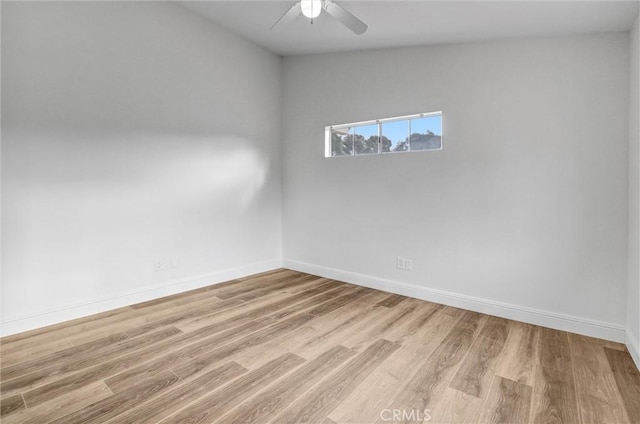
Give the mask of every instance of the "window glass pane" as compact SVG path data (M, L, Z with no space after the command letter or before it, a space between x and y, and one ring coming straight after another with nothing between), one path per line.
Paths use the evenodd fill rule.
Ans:
M408 115L402 117L384 118L377 121L371 120L325 127L325 156L349 156L411 151L442 150L442 111L436 111L427 113Z
M365 154L378 154L378 124L371 124L373 125L357 126L354 130L354 141L355 153L356 155Z
M331 131L331 152L332 156L338 156L353 155L353 127L333 128Z
M428 150L434 150L441 149L442 145L442 115L434 115L413 119L411 121L411 151Z
M409 129L408 120L398 121L386 122L381 124L381 134L382 152L396 152L408 150L408 135Z

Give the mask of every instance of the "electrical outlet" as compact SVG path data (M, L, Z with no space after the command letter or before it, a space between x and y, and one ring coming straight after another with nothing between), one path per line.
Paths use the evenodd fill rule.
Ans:
M165 263L162 257L154 257L154 271L162 271L165 267Z
M159 256L154 257L154 272L163 271L169 269L177 268L179 264L178 256L172 255L171 256L167 255Z
M408 271L413 271L413 267L412 260L408 259L405 259L405 270Z
M402 257L398 256L396 259L396 268L402 270L409 271L413 271L413 263L411 259L409 259Z

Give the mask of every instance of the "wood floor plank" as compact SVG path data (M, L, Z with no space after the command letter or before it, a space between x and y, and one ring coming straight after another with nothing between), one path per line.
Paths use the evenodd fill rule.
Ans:
M352 291L346 294L337 297L331 302L327 302L320 305L310 310L309 314L316 316L324 315L337 309L351 302L364 295L369 294L373 292L373 290L365 287L357 287Z
M572 369L571 354L567 332L541 327L539 331L539 347L538 351L539 355L538 362L542 367L559 371L564 372Z
M291 307L299 303L305 303L305 307L311 304L319 304L332 299L344 293L353 291L355 289L347 286L337 285L328 281L294 295L287 295L269 298L266 302L262 302L250 303L246 306L240 306L227 311L220 311L213 314L177 325L181 330L187 332L196 330L206 326L210 326L216 324L222 320L234 323L236 326L240 320L249 321L261 316L267 315L283 309L291 310Z
M353 287L354 285L328 278L323 277L319 279L312 279L307 282L305 282L295 285L285 287L281 289L282 292L292 294L296 294L300 292L308 289L312 287L315 287L321 284L329 283L335 287Z
M640 374L629 353L605 347L604 350L621 396L630 422L633 423L640 423Z
M4 417L8 415L16 412L22 409L25 409L25 405L21 394L17 394L0 400L0 417L4 418Z
M412 315L417 309L417 305L410 302L405 302L393 308L379 307L384 310L375 321L369 322L367 326L356 333L345 342L345 346L352 348L359 349L363 346L367 346L374 341L380 338L390 339L389 334L395 332L397 337L396 329L400 329L412 322Z
M469 350L486 320L486 316L470 311L466 311L435 351L418 366L415 374L406 384L390 404L395 408L407 410L418 410L423 411L431 408L434 401L438 399L446 389L458 366ZM380 419L376 422L385 422Z
M401 340L401 347L377 368L376 372L370 374L364 381L359 389L355 391L340 405L331 413L330 417L340 423L351 423L355 424L375 422L380 416L380 412L384 409L390 409L394 407L393 400L422 366L424 360L430 356L438 347L457 321L457 318L447 313L444 308L437 308L436 312L430 316L427 321L422 321L422 326L407 337Z
M344 304L354 301L361 297L357 292L357 288L341 285L338 287L334 287L331 280L318 286L290 296L294 302L289 302L286 307L273 311L262 311L263 316L269 313L276 319L282 319L298 312L305 311L309 313L317 308L325 305ZM350 298L349 302L343 302L342 298ZM325 314L323 314L316 314L317 317Z
M175 353L163 354L163 351L148 350L144 352L145 360L139 359L135 361L141 365L131 362L130 357L126 357L118 362L109 365L98 373L104 378L104 373L115 375L107 380L113 390L119 390L140 378L147 378L161 371L163 367L172 366L179 360L187 361L199 354L215 348L235 337L240 336L244 333L250 333L264 326L270 325L275 321L263 320L256 322L250 322L243 326L235 327L222 325L204 328L175 340L178 346L188 340L194 341L198 338L217 333L217 336L206 338L194 344L188 345L179 352ZM85 375L81 375L82 379L90 377L95 378L89 369ZM72 376L61 382L53 382L59 385L63 383L70 384ZM218 331L228 327L232 327L226 333ZM31 398L35 394L30 392L26 394ZM40 390L44 391L52 386L48 386ZM152 357L157 357L150 361L148 360ZM163 349L167 347L165 342ZM40 391L35 391L37 395Z
M320 277L305 275L301 275L296 277L290 277L282 276L278 278L271 278L270 281L258 281L250 285L246 283L241 286L231 287L215 294L222 299L237 299L245 301L256 299L274 291L283 292L288 288L297 286L312 281L327 281Z
M267 291L279 289L290 286L313 280L320 280L323 278L309 275L302 275L294 277L283 275L275 278L273 276L268 279L261 280L252 285L247 283L240 285L230 286L227 288L216 292L216 296L224 299L228 299L243 295L249 295L249 293L258 293L258 297ZM250 294L251 298L255 298L254 294Z
M324 289L322 287L318 289L313 289L297 295L273 298L266 304L260 303L254 306L238 307L231 310L224 314L220 314L216 313L213 320L207 320L208 324L206 327L210 329L215 328L220 331L235 327L271 314L277 311L286 310L285 314L292 314L291 310L292 306L298 303L313 301L310 298ZM188 331L193 330L193 327L188 325L178 325L178 328ZM195 327L200 330L202 321Z
M245 351L236 359L244 366L252 369L271 359L269 355L265 356L262 352L272 350L274 355L278 350L285 349L299 355L297 347L310 339L320 341L319 332L330 332L353 324L356 316L363 317L369 308L373 308L372 303L379 293L367 291L359 292L351 288L340 298L331 297L329 302L321 304L321 308L305 308L306 312L315 312L314 318L304 325L288 333L284 336L274 337L263 345ZM306 358L311 358L324 351L338 343L331 344L323 343L322 346L317 346L306 356L298 355Z
M528 423L529 418L533 387L495 375L484 410L484 414L480 422L490 424Z
M374 307L381 294L374 293L365 295L356 301L314 320L298 332L295 344L288 347L291 351L305 358L310 358L332 346L349 341L350 336L366 330L370 323L375 321L386 312L386 308Z
M500 318L490 317L481 330L480 335L473 344L464 362L459 368L449 386L464 393L480 398L484 400L488 392L495 373L496 362L505 345L508 332L507 322Z
M399 322L398 325L393 325L392 327L385 330L384 337L388 340L401 342L412 337L416 332L421 330L431 320L434 315L442 309L442 305L428 302L412 299L407 302L415 302L417 307Z
M125 370L138 361L142 361L146 360L147 356L153 355L157 346L161 343L171 343L175 340L165 335L175 336L174 329L170 328L153 334L153 340L157 337L159 341L146 348L132 352L105 362L101 362L96 365L84 369L78 372L72 373L46 384L37 387L23 393L24 399L28 408L55 398L69 391L88 385L93 382L104 379L106 377L121 370Z
M533 383L535 372L535 368L538 356L538 327L528 324L511 321L508 337L500 357L497 362L496 374L504 378L519 382L533 387Z
M479 335L491 339L502 340L506 341L509 332L510 324L509 320L502 318L494 316L489 316L486 321Z
M301 367L265 390L258 393L252 398L238 406L228 414L221 418L221 422L236 423L264 423L269 421L277 414L293 402L296 397L297 393L303 393L317 383L320 379L340 366L348 359L352 357L356 352L341 346L336 346Z
M575 424L580 422L578 414L576 397L574 385L574 381L570 367L567 372L560 371L555 368L556 361L550 362L555 367L549 368L538 365L536 371L531 412L531 424L546 424L550 423L565 424Z
M424 414L431 418L429 422L453 424L468 424L477 423L482 413L482 409L483 401L479 398L449 387L444 390L441 396L434 400L433 405ZM417 415L417 411L414 411L414 415Z
M53 401L47 402L31 408L22 410L15 414L10 415L2 419L2 424L41 424L49 422L67 415L108 397L113 394L106 385L101 381L97 381L85 387L66 393Z
M574 334L568 334L570 343L579 414L583 423L618 423L623 424L630 422L627 415L604 349L604 344L593 338Z
M43 369L61 365L71 359L76 360L79 355L89 355L93 352L101 352L108 348L126 340L130 338L123 332L99 340L82 345L61 350L53 353L44 357L34 359L11 366L2 367L2 380L7 381L26 374L30 374Z
M291 352L306 359L313 359L319 354L335 346L336 342L332 344L321 340L316 344L314 349L307 351L307 355L299 355L299 346L312 339L316 339L316 335L323 329L329 331L349 325L346 321L353 322L351 318L364 315L376 297L377 293L367 293L347 304L324 315L316 316L311 320L303 325L285 334L276 335L264 343L242 350L233 356L234 360L249 369L254 369L273 359L284 352Z
M265 319L258 321L250 321L240 326L231 328L225 331L216 333L197 342L185 346L178 344L174 347L165 350L149 360L128 368L106 379L106 381L110 388L116 392L126 389L131 383L143 378L148 378L164 370L175 367L177 364L186 362L226 345L231 342L268 326L276 322L274 319Z
M307 289L310 287L316 287L322 284L327 284L336 286L344 286L344 283L340 283L323 277L311 276L302 276L297 279L290 282L283 283L276 286L277 290L283 293L295 294L299 292ZM246 302L258 299L274 291L274 287L261 287L261 288L245 293L239 295L233 298L236 298Z
M606 342L594 338L576 334L568 333L569 342L572 358L578 358L582 361L585 361L597 367L610 371L609 364L604 348L610 345ZM612 342L611 341L611 345L617 345Z
M177 306L167 307L167 305L158 305L148 309L135 311L138 315L130 317L120 322L110 324L91 329L84 329L67 336L67 340L74 346L84 344L111 336L120 332L123 328L127 329L123 332L128 333L126 330L145 325L149 323L165 317L176 310Z
M396 350L400 345L381 339L330 375L319 384L315 386L314 390L303 395L283 412L275 417L272 422L280 424L295 423L315 423L324 420L366 377L370 373Z
M207 373L196 379L184 384L178 385L167 392L155 397L151 401L142 404L137 407L130 409L110 420L108 424L134 424L155 423L213 391L243 374L248 371L236 363L230 362L215 369Z
M619 392L613 373L602 367L596 362L584 360L574 357L573 360L573 367L579 413L583 423L620 424L630 423L629 419L625 410L622 397Z
M298 284L286 286L278 290L278 292L285 294L293 295L298 294L304 291L316 288L322 286L329 288L342 288L355 287L353 285L322 277L318 277L316 278L307 280ZM243 301L248 302L255 300L254 298L249 299L245 299L244 296L237 297L243 300Z
M134 337L145 334L165 326L176 324L180 322L212 313L220 313L239 306L243 305L243 301L230 299L194 308L193 305L186 309L182 306L178 307L175 313L163 318L127 329L126 334L130 337Z
M302 309L320 304L326 299L324 295L316 296L305 301L299 302L304 296L295 295L266 307L249 311L245 314L241 314L222 322L205 327L186 337L207 331L215 334L195 343L175 349L158 356L152 360L131 368L108 379L107 382L113 390L117 391L139 378L147 377L167 368L172 368L182 370L184 365L199 358L199 364L204 367L213 366L215 358L219 359L226 355L236 354L244 349L261 344L265 339L272 338L280 332L284 336L290 329L289 324L299 325L301 318L305 322L313 318L308 314L280 324L268 330L260 331ZM307 291L307 295L314 293L316 289ZM326 301L333 302L330 298L328 295ZM200 372L200 369L195 369L193 373ZM202 364L205 360L209 360L208 364ZM256 334L249 337L244 337L252 333ZM188 376L179 374L183 379ZM235 339L240 339L236 343L232 343ZM272 315L264 315L274 311Z
M189 423L210 423L230 410L233 405L253 394L271 382L276 380L298 366L305 362L305 360L293 354L288 353L256 370L248 373L238 378L231 383L191 404L181 410L176 414L163 420L161 424L174 423L178 424Z
M122 320L116 320L114 316L109 323L91 323L83 324L82 328L78 328L70 334L66 334L67 340L74 346L76 346L107 337L115 334L119 332L124 332L128 334L128 330L138 327L144 326L153 322L163 319L181 309L184 310L192 308L195 309L205 303L211 305L222 301L216 298L210 298L204 299L192 298L185 309L185 305L180 306L170 303L154 305L143 309L135 310L133 315L124 316Z
M456 322L456 327L463 329L473 330L476 338L480 334L480 330L485 324L489 318L489 316L481 313L470 311L460 310L458 315L459 319L457 323Z
M52 421L51 424L81 424L102 423L119 414L123 413L137 404L151 398L156 395L166 391L173 385L177 384L180 380L176 375L169 371L166 371L161 374L132 386L127 390L104 399L72 413Z
M192 298L212 290L219 289L217 286L209 286L203 289L198 289L183 293L174 296L170 296L154 299L148 301L142 302L135 304L129 306L133 309L143 309L159 305L174 306L177 301L179 305L186 299L188 299L188 304ZM239 284L238 280L231 280L227 282L230 285Z
M257 280L261 280L267 277L275 275L286 275L292 278L294 278L305 273L294 270L285 268L275 268L277 269L270 270L255 274L238 278L237 280L241 282L245 282Z
M187 378L194 373L201 372L224 356L237 361L246 366L244 362L236 358L250 349L254 349L277 338L288 337L290 333L298 329L308 322L357 301L358 299L372 294L371 289L363 290L356 288L355 290L334 298L315 307L269 327L223 347L196 358L191 357L187 360L180 360L174 369L181 378ZM278 316L279 312L273 315Z
M111 360L115 361L121 357L154 345L161 341L166 341L182 333L178 329L170 327L141 338L133 339L126 339L111 346L101 346L90 352L85 352L78 356L65 356L61 362L55 361L51 363L43 362L44 367L36 367L35 371L4 381L0 385L0 392L4 395L20 391L25 392L37 386L43 386L71 373L94 367L97 362L107 363Z
M174 326L178 328L185 333L197 331L205 327L208 327L223 321L234 319L248 313L253 310L273 304L273 303L281 301L289 296L289 293L273 292L259 299L257 299L247 302L240 301L241 303L235 306L214 311L197 317L184 319L175 323ZM224 302L231 301L235 302L240 299L230 299Z
M61 350L74 346L64 337L54 339L41 342L28 340L30 343L22 345L17 349L12 349L12 346L8 346L2 345L1 353L3 366L10 366L33 359L49 355Z
M189 378L200 373L205 372L214 367L217 362L224 358L229 358L245 349L262 344L269 340L276 335L282 335L297 328L312 319L314 317L307 313L301 313L276 324L242 338L199 356L195 357L182 358L176 362L172 368L177 375L184 379Z
M377 306L382 306L391 308L395 306L408 298L404 296L396 294L391 294L383 300L378 303L377 302Z

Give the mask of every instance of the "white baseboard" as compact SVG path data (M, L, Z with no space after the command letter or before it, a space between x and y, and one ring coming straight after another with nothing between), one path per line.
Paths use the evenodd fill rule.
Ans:
M424 287L413 284L389 280L367 275L315 265L298 261L284 259L283 267L295 270L389 292L496 316L546 327L575 333L617 342L624 343L625 339L625 330L624 326L532 308L436 289Z
M630 332L626 332L626 338L625 343L629 352L633 359L637 367L640 371L640 341L635 338Z
M283 267L282 260L275 259L268 261L256 263L230 269L213 272L184 279L170 281L161 285L145 287L129 291L112 296L72 305L68 305L39 313L10 319L0 322L0 336L6 336L50 325L118 308L191 290Z

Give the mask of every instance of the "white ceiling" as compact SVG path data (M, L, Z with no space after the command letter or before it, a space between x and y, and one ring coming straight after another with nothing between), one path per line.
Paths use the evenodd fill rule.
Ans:
M233 1L185 1L179 3L215 23L283 56L316 53L359 50L405 46L481 41L512 38L543 37L621 31L629 30L637 14L639 1L618 1L614 0L592 1L412 1L336 1L370 26L365 34L358 36L323 12L312 24L301 15L296 21L277 31L270 30L273 23L293 5L296 1L249 1L237 0Z

